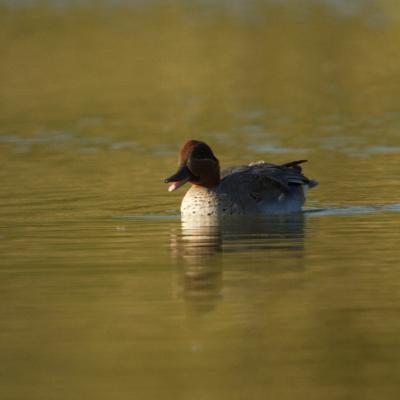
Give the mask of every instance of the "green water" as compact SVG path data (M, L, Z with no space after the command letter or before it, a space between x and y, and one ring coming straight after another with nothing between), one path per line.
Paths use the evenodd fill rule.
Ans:
M400 6L394 1L286 1L104 2L97 6L89 2L0 2L0 391L2 400L143 399L228 400L257 399L398 399L400 394L400 270L399 266L400 180L400 62L398 45L400 38ZM320 186L310 191L305 214L207 227L182 225L177 214L185 188L169 194L162 180L176 170L178 146L189 137L209 142L223 166L261 160L280 162L306 158L305 175L320 181Z

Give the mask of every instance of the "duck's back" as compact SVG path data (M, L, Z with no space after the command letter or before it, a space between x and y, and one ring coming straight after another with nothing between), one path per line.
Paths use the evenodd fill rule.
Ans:
M245 166L233 167L227 169L222 172L222 180L218 188L218 192L231 193L237 203L239 203L245 213L283 213L300 211L305 199L307 189L316 186L317 182L309 179L303 175L300 165L306 160L301 160L281 165L266 163L262 161Z
M300 164L306 160L301 160L281 165L266 163L261 161L247 165L228 168L222 171L220 184L215 188L209 189L193 187L189 190L182 204L182 213L190 209L193 214L232 215L272 214L296 212L300 211L305 199L306 189L316 186L317 182L309 179L302 174ZM199 209L194 213L194 204L199 205Z

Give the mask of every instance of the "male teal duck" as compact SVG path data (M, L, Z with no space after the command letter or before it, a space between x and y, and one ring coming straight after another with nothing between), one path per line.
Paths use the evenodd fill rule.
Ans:
M279 165L259 161L248 165L231 167L220 172L219 162L210 147L204 142L197 140L187 140L180 149L179 170L164 181L171 184L168 190L174 191L188 182L193 186L188 190L181 203L181 214L184 219L196 217L221 217L243 215L257 215L280 214L300 212L305 201L307 189L315 187L318 183L304 176L300 165L308 160L299 160Z

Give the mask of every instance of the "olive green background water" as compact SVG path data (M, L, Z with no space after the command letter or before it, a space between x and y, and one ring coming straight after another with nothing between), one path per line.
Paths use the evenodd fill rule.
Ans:
M400 7L397 1L310 1L237 1L57 2L1 1L0 12L0 395L3 400L92 399L230 399L398 399L400 394L400 233ZM310 194L305 214L198 228L180 224L178 210L185 188L170 194L162 180L176 169L178 147L187 138L203 139L210 144L224 166L259 160L283 162L306 157L305 174L321 182Z

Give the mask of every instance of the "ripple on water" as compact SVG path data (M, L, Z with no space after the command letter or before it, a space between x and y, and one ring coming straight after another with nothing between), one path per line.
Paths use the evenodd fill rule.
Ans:
M137 142L133 141L116 141L106 137L87 137L69 132L48 132L28 137L17 135L0 135L0 144L15 146L18 151L22 148L28 149L34 146L49 146L72 147L81 147L83 151L93 150L94 151L100 148L104 148L112 150L121 150L137 148L138 146Z
M276 215L270 216L253 216L219 220L214 218L210 219L204 218L200 220L196 219L196 224L191 227L218 225L241 227L244 222L248 231L250 226L256 226L261 223L273 223L285 221L296 221L303 214L309 216L318 216L352 214L377 213L388 211L400 211L400 204L386 204L384 205L375 205L340 207L327 207L305 208L302 214L295 213L291 214ZM115 216L112 218L116 220L137 221L180 221L181 218L178 212L174 214L149 214L123 215ZM184 225L189 226L188 221L183 221Z
M304 211L307 215L314 216L349 215L355 214L376 213L388 211L400 211L400 204L394 204L390 205L377 205L338 207L319 208L305 209Z

